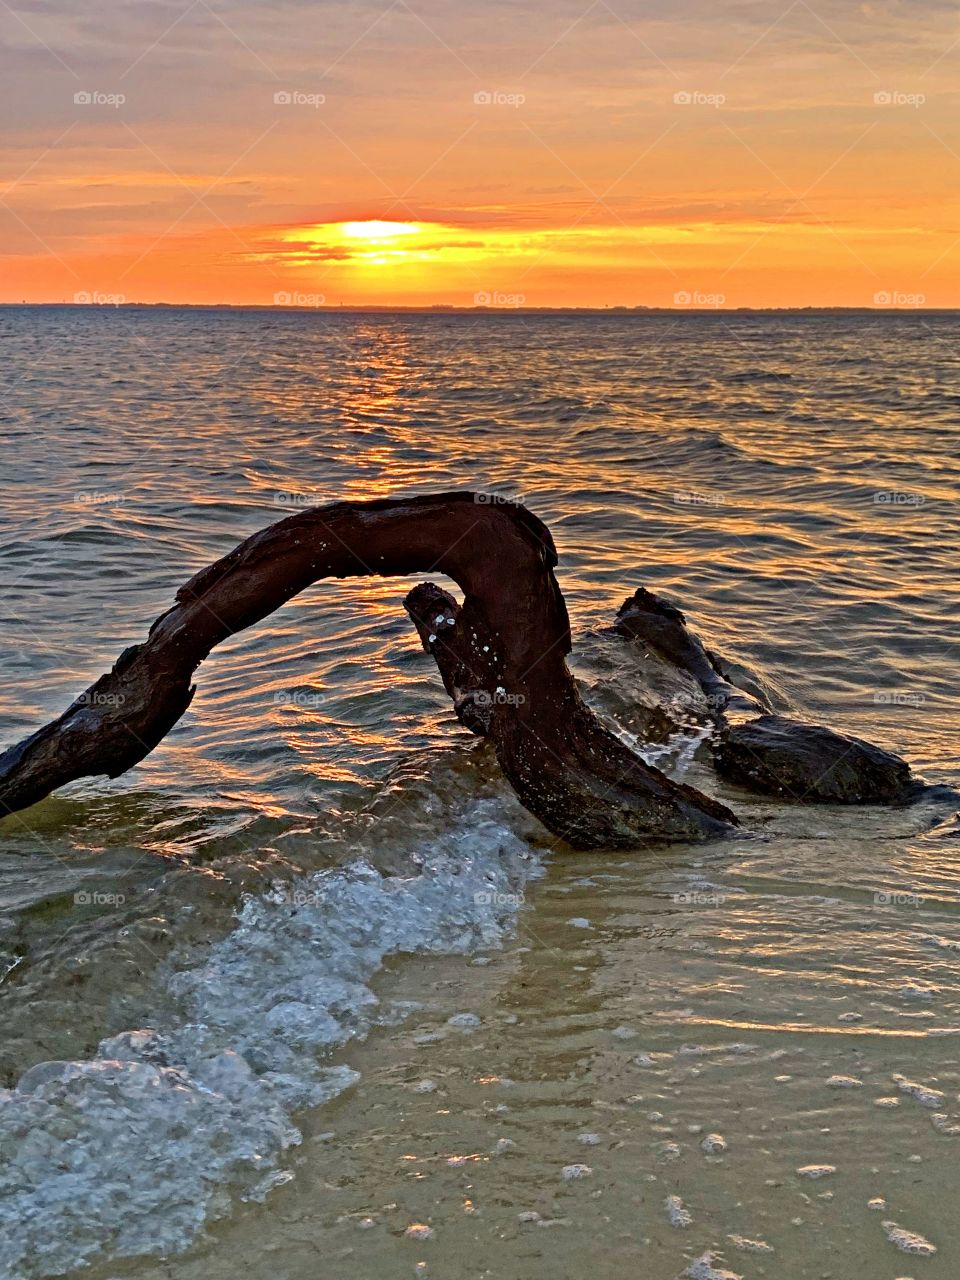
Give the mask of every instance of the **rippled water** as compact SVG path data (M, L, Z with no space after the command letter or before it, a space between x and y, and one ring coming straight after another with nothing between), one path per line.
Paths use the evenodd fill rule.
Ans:
M960 841L949 803L936 796L903 810L796 807L718 786L694 735L646 753L739 811L753 840L614 856L564 854L511 797L484 747L461 730L400 606L407 580L322 583L213 654L188 715L155 753L124 779L82 781L0 827L0 1276L192 1277L312 1277L326 1258L348 1279L421 1273L528 1277L637 1269L654 1280L691 1276L956 1275L960 1233L949 1206L960 1190ZM943 315L480 316L1 309L0 742L12 741L59 712L167 607L178 584L257 528L311 503L471 487L523 500L554 530L575 637L574 666L595 706L630 732L632 704L651 693L642 657L605 631L619 602L641 583L676 600L708 643L761 681L777 706L894 748L928 781L958 784L960 318Z

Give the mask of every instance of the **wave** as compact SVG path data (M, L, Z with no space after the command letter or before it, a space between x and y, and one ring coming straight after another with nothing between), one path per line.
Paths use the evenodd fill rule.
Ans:
M756 369L750 369L727 375L722 380L725 384L732 385L786 381L792 378L792 373L783 371Z
M427 845L418 855L419 875L387 877L364 859L244 899L233 930L198 959L184 958L166 973L165 984L183 1011L178 1025L130 1031L104 1040L91 1060L40 1063L26 1072L14 1089L0 1091L0 1149L12 1155L0 1167L0 1274L31 1280L62 1275L92 1262L185 1251L209 1222L227 1214L234 1199L258 1200L292 1177L283 1156L301 1140L293 1116L348 1089L359 1077L349 1066L325 1061L334 1049L405 1012L383 1004L372 985L387 956L404 952L460 954L499 946L515 929L525 883L541 869L529 847L497 819L496 801L481 801L473 807L462 830Z

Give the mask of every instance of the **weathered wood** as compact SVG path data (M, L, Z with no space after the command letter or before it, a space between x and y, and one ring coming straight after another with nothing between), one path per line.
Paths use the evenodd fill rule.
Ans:
M93 774L120 775L144 758L180 719L193 697L192 675L217 643L261 620L312 583L327 577L407 575L435 570L453 579L464 592L463 606L455 611L451 597L435 633L452 656L444 677L455 697L474 707L479 692L483 709L476 721L493 740L500 765L522 801L552 831L577 847L633 847L647 839L687 840L728 834L737 820L724 806L648 766L604 726L583 703L564 659L571 646L567 610L552 570L558 559L549 530L523 506L491 502L483 495L455 491L406 499L337 504L305 510L257 533L186 583L176 594L176 604L153 624L145 641L124 651L111 671L101 677L56 720L0 756L0 813L23 809L69 781Z
M459 720L474 733L492 738L500 764L524 805L554 831L576 847L634 847L639 839L690 839L722 833L737 821L729 809L692 788L673 781L648 764L605 726L583 701L564 659L570 647L567 628L551 642L546 635L544 654L532 670L506 680L500 668L488 665L488 648L468 612L469 600L461 610L449 593L428 582L413 589L403 601L426 650L434 656Z
M623 635L649 646L679 669L686 671L700 684L711 718L720 720L727 711L764 712L770 709L723 677L714 658L696 635L688 630L684 613L661 597L641 587L620 606L613 628Z
M757 792L808 803L899 803L923 790L912 780L910 768L901 758L866 741L844 735L828 728L773 714L769 705L729 683L720 672L720 664L696 635L688 630L682 611L642 587L621 606L613 628L621 634L650 647L699 682L710 717L718 726L711 742L716 770L722 778Z
M410 591L404 601L404 605L419 634L423 648L435 658L445 689L453 700L456 717L463 725L478 736L487 736L491 728L495 701L494 694L483 687L484 673L477 671L477 663L471 659L470 642L459 625L460 605L450 593L432 583L423 583Z

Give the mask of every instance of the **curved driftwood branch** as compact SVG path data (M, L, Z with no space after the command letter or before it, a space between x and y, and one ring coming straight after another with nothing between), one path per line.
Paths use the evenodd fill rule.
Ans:
M501 766L522 801L549 829L576 847L633 847L645 838L684 840L728 834L736 820L724 806L652 769L602 725L581 700L564 658L571 648L567 610L553 573L557 555L548 529L525 508L462 491L406 499L337 504L306 510L258 532L179 589L175 606L155 621L145 641L122 652L113 669L90 686L58 719L0 755L0 813L22 809L68 782L94 773L117 777L144 758L164 737L192 702L192 674L217 643L259 621L313 582L328 577L407 575L435 570L453 579L465 593L461 609L447 595L443 612L438 603L432 630L420 630L431 650L443 657L441 669L467 723L471 715L493 742Z

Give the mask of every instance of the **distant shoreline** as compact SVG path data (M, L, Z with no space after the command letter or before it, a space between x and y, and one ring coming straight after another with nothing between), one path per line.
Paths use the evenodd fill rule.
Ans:
M867 315L871 316L896 315L960 315L960 307L907 307L885 306L863 307L828 306L786 307L651 307L647 306L569 307L513 307L481 306L373 304L308 306L268 304L133 302L111 303L39 302L0 302L0 311L12 310L141 311L177 311L186 310L240 312L245 311L334 315L391 314L493 316L636 316L731 315Z

